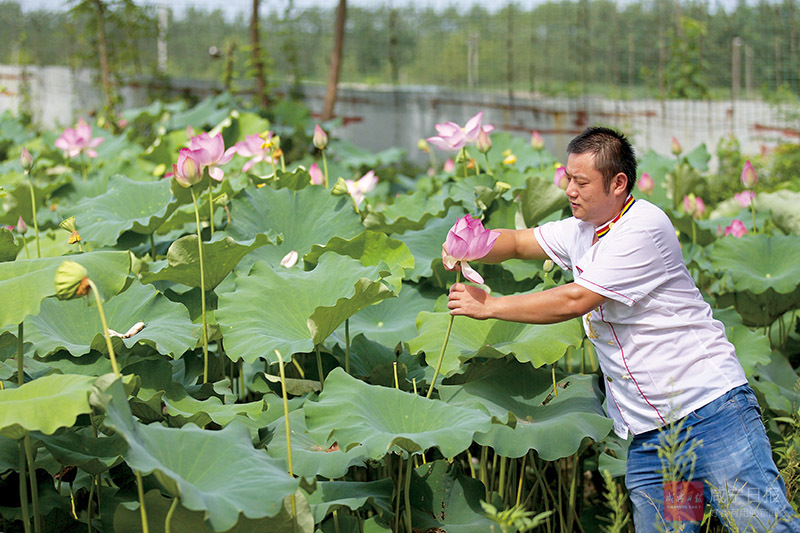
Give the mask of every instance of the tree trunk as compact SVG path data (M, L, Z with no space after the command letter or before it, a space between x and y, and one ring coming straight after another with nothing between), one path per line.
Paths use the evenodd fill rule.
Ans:
M267 108L269 103L267 91L267 86L262 58L259 34L259 8L260 0L253 0L252 5L252 12L250 28L253 67L255 72L257 95L259 103L263 108Z
M321 116L322 121L330 120L333 116L333 112L336 99L343 47L345 30L346 12L346 0L339 0L337 11L334 46L332 51L326 93Z
M98 51L101 75L101 82L105 98L106 112L113 116L113 89L111 85L110 77L105 29L105 6L102 0L94 0L96 11L97 35L98 41Z

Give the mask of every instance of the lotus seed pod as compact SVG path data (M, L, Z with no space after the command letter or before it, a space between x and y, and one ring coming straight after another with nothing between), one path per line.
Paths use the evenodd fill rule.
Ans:
M88 274L87 270L81 264L71 261L65 261L57 268L55 276L55 286L57 299L64 300L88 294L90 288Z
M75 215L64 220L58 225L63 229L71 233L76 231Z

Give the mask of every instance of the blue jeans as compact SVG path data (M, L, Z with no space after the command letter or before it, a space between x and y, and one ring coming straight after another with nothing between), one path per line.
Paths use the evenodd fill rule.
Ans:
M671 436L667 427L636 435L629 448L625 481L633 507L636 533L663 531L699 531L700 521L665 521L674 508L672 491L667 491L668 504L665 512L664 469L683 470L674 480L689 480L702 483L703 500L710 504L729 530L748 531L800 532L800 519L787 501L784 483L772 458L771 447L764 428L757 399L748 384L733 389L673 424ZM670 448L677 450L670 462L664 455Z

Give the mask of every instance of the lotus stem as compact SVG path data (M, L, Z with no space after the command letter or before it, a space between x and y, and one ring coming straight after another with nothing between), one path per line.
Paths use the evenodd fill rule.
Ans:
M151 255L153 260L157 259L156 258L156 250L155 246L153 233L150 233L149 237L151 248Z
M327 190L329 184L328 173L327 158L326 160L325 149L321 150L322 154L323 163L324 179L324 185Z
M40 244L38 224L36 211L36 207L35 192L33 183L32 178L28 170L26 170L25 175L28 180L30 190L31 202L32 215L35 233L37 248L37 257L41 258ZM27 252L27 246L26 249Z
M425 398L430 399L442 364L444 355L451 331L454 319L454 315L450 314L449 321L443 345L437 363L432 381ZM460 279L460 271L456 271L456 283L459 283Z
M142 533L149 533L149 526L147 518L147 514L145 504L143 484L142 476L140 470L135 470L135 474L137 482L137 486L138 494L140 505L140 512L142 528Z
M212 190L213 186L211 180L209 180L208 197L210 216L209 221L211 236L213 239L214 231L214 218L213 195Z
M488 152L484 153L484 154L486 161L486 166L487 174L491 176L493 176L493 173L491 169L489 160L488 156Z
M519 507L521 498L521 494L524 480L525 476L525 465L527 457L527 454L523 455L520 470L519 478L518 482L515 506Z
M25 478L26 478L26 449L23 442L20 442L20 463L19 488L23 519L25 533L30 533L30 519L28 506L27 489ZM20 387L24 384L24 351L23 328L23 323L18 323L17 349L17 382Z
M500 466L498 488L498 493L500 498L504 501L505 487L506 470L507 462L507 458L501 455L500 460Z
M553 384L553 393L556 398L558 394L557 389L556 379L555 370L555 362L551 367L552 380Z
M470 477L474 479L475 477L475 470L472 456L468 448L466 451L469 469L470 471Z
M281 170L284 172L286 172L286 168L284 156L282 152L282 150L280 156Z
M400 487L402 486L403 478L403 463L402 456L399 456L398 467L397 491L397 495L395 513L395 517L394 532L397 533L399 530L401 518L400 510L401 506L400 491Z
M207 326L205 287L204 268L202 244L201 229L197 199L194 188L190 186L196 218L197 233L198 241L198 251L200 267L201 312L202 316L202 334L204 361L203 383L208 383L208 368L209 364L208 349Z
M346 339L345 364L345 372L350 375L350 339L349 322L349 318L345 320L345 335Z
M27 432L24 437L24 446L27 459L33 508L34 528L36 533L41 533L41 521L38 494L38 484L36 478L32 444L31 443L30 436Z
M480 475L480 480L483 484L485 488L485 497L486 501L490 501L489 498L489 491L487 471L488 455L488 447L483 446L481 450L481 457L479 466L480 470L479 477Z
M394 382L395 388L399 390L399 383L397 369L397 363L395 360L393 363L393 370Z
M27 245L27 241L23 235L21 238L25 252L26 256L26 259L30 259L30 254Z
M315 348L317 366L320 384L320 390L322 391L324 388L324 379L322 362L320 349L318 344Z
M692 245L696 245L697 242L696 237L696 224L694 219L693 217L691 221L692 227Z
M171 521L174 513L177 508L179 502L179 498L175 497L173 500L169 510L166 516L165 521L164 527L165 533L171 533Z
M406 473L404 491L404 497L406 521L407 529L408 533L413 533L411 508L410 501L410 484L412 469L412 455L409 453L406 463Z
M754 203L755 197L755 193L753 197L751 200L750 205L752 216L752 218L753 234L757 234L756 219L756 215Z
M93 479L90 485L89 496L88 500L87 509L87 521L88 533L92 533L92 505L93 501L95 484Z
M276 348L274 351L278 358L279 364L279 370L282 388L282 393L284 413L287 450L288 472L291 477L293 477L293 471L291 449L291 437L287 391L285 383L285 377L283 360L279 351ZM293 493L290 497L292 513L293 524L296 524L296 505L295 496Z
M117 379L121 376L112 343L100 295L96 285L92 280L87 278L98 307L98 310L103 328L104 335L112 366L112 369Z

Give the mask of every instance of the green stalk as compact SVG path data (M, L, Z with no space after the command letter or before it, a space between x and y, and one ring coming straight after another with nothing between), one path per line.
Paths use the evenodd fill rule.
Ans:
M210 213L210 218L209 220L211 236L213 239L214 231L214 213L213 200L212 187L213 187L211 179L209 180L208 197Z
M135 473L137 481L137 486L138 494L140 505L140 512L142 528L142 533L149 533L149 525L148 523L144 497L143 482L141 472L135 469Z
M451 331L454 319L454 315L450 314L449 321L443 345L437 363L432 381L429 389L425 398L430 399L442 364L444 355ZM460 271L456 271L456 283L460 283Z
M171 520L176 509L178 504L179 500L178 498L174 498L169 510L166 516L165 521L164 527L165 533L171 533Z
M320 385L321 392L324 388L324 380L323 369L320 350L319 345L315 346L316 360Z
M36 206L35 193L33 183L29 171L25 170L25 176L27 177L30 189L31 203L32 215L35 233L37 248L37 257L41 258L39 234L38 224L36 212Z
M282 357L279 351L276 348L274 351L278 358L279 362L279 371L281 380L282 388L283 406L284 410L285 426L287 449L288 471L290 477L293 477L293 468L292 464L290 428L288 398L285 382L284 366ZM296 522L296 504L294 494L290 495L293 522Z
M522 461L520 471L519 482L518 482L516 498L515 506L519 507L520 503L521 495L523 484L525 477L525 465L527 457L527 454L522 456Z
M556 395L556 398L558 394L557 392L557 388L555 370L555 363L551 365L552 380L553 386L553 391L555 397Z
M410 499L410 485L412 465L412 457L410 453L408 454L404 492L404 498L407 530L409 533L413 533Z
M321 150L322 154L323 163L324 177L324 185L327 190L329 184L327 160L326 161L325 149Z
M500 468L498 488L498 493L502 501L504 501L505 487L506 468L506 464L507 458L501 455L500 460Z
M95 484L93 479L90 487L88 503L87 508L87 521L88 533L92 533L92 505L93 501Z
M399 487L401 486L403 479L403 465L402 456L398 456L399 461L398 462L398 473L396 501L394 532L397 533L399 530L399 525L401 520L400 509L400 494Z
M480 480L483 484L485 488L485 497L486 501L489 501L489 491L487 471L488 453L488 447L483 446L481 451L480 468Z
M753 234L757 234L756 219L756 214L754 204L755 197L754 196L751 200L750 204L752 216Z
M209 364L208 351L207 324L205 292L205 282L202 244L201 229L197 199L194 189L190 186L190 191L192 196L196 218L198 245L198 250L200 266L201 311L202 315L202 336L203 344L204 364L203 383L208 383L208 368Z
M36 479L34 459L33 456L33 449L31 444L30 435L26 433L24 439L25 455L26 453L29 475L33 508L34 528L36 533L41 533L41 521L38 494L38 484Z
M150 233L149 237L151 248L151 255L153 260L157 259L156 258L156 249L155 247L153 233Z
M484 154L486 161L486 166L487 174L491 176L493 176L493 173L491 169L489 160L488 156L488 152L484 153Z
M349 322L349 318L345 320L345 333L346 341L345 364L345 371L348 375L350 372L349 366L350 358L350 341Z
M26 451L24 443L20 442L20 474L19 483L20 497L25 533L30 533L30 519L28 506L27 489L25 480L26 476ZM18 328L17 375L17 382L20 387L24 384L24 351L23 328L23 323L19 323Z
M90 279L88 279L89 284L94 295L103 328L104 335L112 366L112 370L118 379L121 375L118 367L107 323L98 289L94 282Z
M27 245L27 241L24 236L21 237L26 255L26 259L30 259L30 254Z

